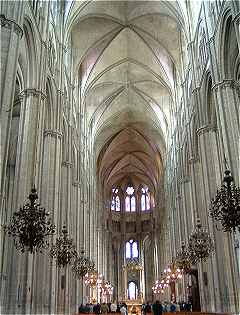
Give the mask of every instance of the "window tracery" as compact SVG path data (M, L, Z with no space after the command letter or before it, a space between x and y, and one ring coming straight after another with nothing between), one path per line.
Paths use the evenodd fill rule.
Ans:
M126 193L127 195L125 199L125 211L128 212L135 212L136 210L136 199L134 195L135 190L134 189L132 185L129 185L126 190Z
M143 211L150 210L150 203L149 190L146 186L146 188L142 188L141 191L141 210Z
M117 189L113 188L112 191L111 209L113 211L120 212L121 206L120 199L118 193L119 193L119 189L115 188Z
M137 241L135 241L132 239L127 242L126 243L126 248L125 246L126 251L125 255L127 259L129 259L138 258L139 256L138 245Z

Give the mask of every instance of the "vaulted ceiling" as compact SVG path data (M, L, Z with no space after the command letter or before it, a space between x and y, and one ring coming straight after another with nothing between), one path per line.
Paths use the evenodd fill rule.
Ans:
M176 1L91 1L83 3L79 1L75 5L69 25L69 38L73 47L74 67L75 75L81 77L81 98L87 112L88 124L94 138L94 145L96 157L100 157L99 164L99 172L101 183L111 186L129 176L157 188L159 181L166 150L172 108L173 104L175 83L180 71L180 41L184 39L182 35L184 22L180 7Z

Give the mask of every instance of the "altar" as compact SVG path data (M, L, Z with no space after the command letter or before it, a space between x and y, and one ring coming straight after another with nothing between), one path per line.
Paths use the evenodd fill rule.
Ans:
M126 302L128 310L128 314L131 315L141 315L142 303L143 302L139 299L135 300L127 300Z

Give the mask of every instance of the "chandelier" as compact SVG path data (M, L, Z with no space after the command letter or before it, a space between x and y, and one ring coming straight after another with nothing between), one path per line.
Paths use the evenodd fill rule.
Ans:
M224 232L236 232L236 228L240 233L240 189L235 186L233 178L230 171L226 169L225 174L221 188L217 190L217 194L215 198L211 200L210 212L210 216L214 219L221 222Z
M91 271L89 271L85 274L84 279L85 284L91 287L97 287L99 283L100 284L102 276L101 274L100 274L95 270Z
M181 249L180 248L177 252L176 258L174 263L176 267L180 269L182 273L188 273L191 269L191 263L189 259L189 253L185 245L185 242L182 242Z
M19 211L14 212L9 225L4 227L9 236L13 237L14 241L15 247L23 252L28 251L31 253L37 252L49 246L49 243L46 237L55 233L55 225L52 224L50 219L48 218L49 214L44 208L39 206L41 205L35 202L38 198L37 192L35 188L32 188L31 192L28 198L31 202L27 202Z
M171 284L170 283L182 278L182 274L180 269L176 267L177 266L173 263L170 263L166 269L164 269L164 274L165 278L164 280L167 285Z
M73 239L69 238L68 236L68 232L66 227L64 224L61 235L56 239L56 244L51 248L50 252L50 256L56 259L57 261L57 265L60 267L64 267L71 263L73 259L77 256L77 253L75 245L73 243Z
M125 268L132 271L138 271L143 269L143 268L139 260L135 258L130 258L132 259L127 259L126 265L123 267Z
M152 288L154 294L157 294L164 293L164 289L167 287L167 283L166 285L163 280L159 281L161 280L156 280L156 281L153 287Z
M205 261L214 250L214 247L213 242L209 234L202 226L199 218L198 217L195 230L192 233L190 237L189 242L188 253L190 262L193 264L197 263L199 261Z
M82 278L89 272L93 272L95 268L95 263L92 261L87 257L85 257L84 252L84 250L81 250L81 254L78 256L76 258L73 263L72 267L72 271L76 276L78 279Z
M110 283L109 281L105 280L104 279L101 283L101 285L99 287L103 295L111 295L113 292L113 287Z

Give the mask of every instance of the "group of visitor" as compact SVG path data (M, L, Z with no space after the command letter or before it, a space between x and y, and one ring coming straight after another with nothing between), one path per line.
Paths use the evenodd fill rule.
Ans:
M190 312L192 311L192 306L190 302L179 302L177 303L173 301L171 302L161 302L157 300L155 303L151 304L149 302L142 304L141 315L149 315L151 314L156 315L160 315L164 312L170 312L174 313L183 311ZM79 307L79 314L96 314L119 313L122 315L128 315L128 308L126 303L122 302L122 303L101 303L94 304L90 303L85 305L81 304ZM132 309L130 314L136 314L133 309Z
M162 302L156 301L155 303L151 305L148 301L146 304L142 304L142 315L146 315L152 313L155 315L158 315L162 313L163 312L172 312L172 313L184 311L189 312L193 311L192 310L192 306L190 302L179 302L177 303L173 301L171 302L166 302L168 301Z
M122 303L99 303L95 304L89 303L85 305L83 304L80 305L78 310L79 312L79 314L90 314L92 313L97 315L98 314L116 313L120 313L123 315L128 315L126 302L125 304L124 302Z

